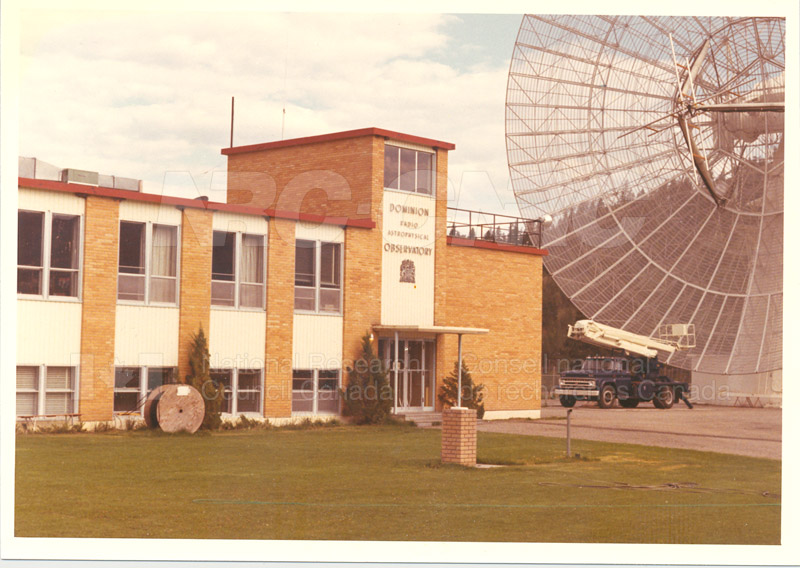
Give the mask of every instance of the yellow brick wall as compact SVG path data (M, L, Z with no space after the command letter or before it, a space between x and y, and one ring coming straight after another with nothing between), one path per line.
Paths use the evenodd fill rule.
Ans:
M346 369L347 365L360 358L362 353L361 338L375 325L380 324L381 313L382 239L382 230L383 208L382 209L384 145L382 139L372 138L372 157L369 180L371 191L375 197L371 202L370 216L377 226L373 229L347 228L345 239L343 326L343 384L348 380ZM377 339L373 346L377 352Z
M178 371L181 381L190 373L189 358L192 336L202 327L207 338L209 338L211 290L210 286L212 255L212 213L206 210L185 208L182 215L182 226L180 272L180 306L178 356L179 366Z
M291 417L291 394L294 300L295 242L295 221L280 219L270 219L269 227L267 283L267 314L265 376L265 391L264 414L268 417Z
M489 328L488 335L463 335L463 359L468 365L475 382L484 384L485 407L487 411L538 410L541 405L541 370L542 256L516 252L489 250L471 247L447 246L447 281L445 317L443 324L466 327ZM451 371L457 358L457 337L453 335L440 336L437 354L437 384L442 385L444 379Z
M79 411L85 421L111 420L113 411L115 326L119 225L119 201L87 195L85 214L85 235L82 302Z

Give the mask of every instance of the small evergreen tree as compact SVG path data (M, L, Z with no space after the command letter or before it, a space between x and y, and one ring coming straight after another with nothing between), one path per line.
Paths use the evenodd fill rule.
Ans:
M201 326L198 333L192 335L192 340L189 356L190 374L185 377L185 384L189 384L198 390L203 397L205 404L205 412L201 429L217 429L221 423L220 409L224 394L224 387L211 380L210 373L210 357L207 339Z
M476 234L474 228L472 227L471 226L469 231L468 238L469 239L473 240L476 238Z
M519 243L519 227L516 221L514 224L510 226L509 230L508 241L511 244L515 245Z
M457 237L458 235L458 234L456 230L455 224L453 224L449 233L449 236L452 237Z
M483 402L483 384L475 385L466 363L462 359L461 386L461 407L477 409L477 416L479 419L483 417L485 410ZM457 396L458 392L458 361L455 361L453 370L445 379L438 395L439 402L448 407L456 406L458 402Z
M494 239L494 234L492 230L493 229L487 229L484 235L483 239L487 241L493 241Z
M373 351L372 343L367 332L362 338L362 356L354 364L353 368L348 369L348 385L341 391L344 405L342 414L352 417L357 424L378 424L390 421L393 396L391 387L383 364Z

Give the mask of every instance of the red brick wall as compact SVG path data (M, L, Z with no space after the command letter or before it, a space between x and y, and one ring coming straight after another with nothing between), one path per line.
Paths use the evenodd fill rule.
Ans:
M119 201L89 195L86 199L85 220L85 239L83 277L81 335L81 355L79 411L85 421L111 420L113 411L115 329L119 224Z
M456 246L447 246L447 292L444 325L466 327L487 328L491 331L485 335L463 335L463 355L475 382L484 384L485 407L487 411L508 410L534 410L540 408L541 371L542 259L539 255ZM450 335L440 338L437 353L437 384L441 385L457 359L457 336Z
M228 156L228 202L242 205L355 219L368 219L372 210L374 150L382 139L373 136L360 137L264 150ZM384 173L381 154L381 180Z
M267 289L267 311L264 414L268 417L291 417L291 393L293 338L295 249L295 221L279 219L270 219L269 226Z
M182 218L180 276L180 303L178 356L179 366L178 372L181 380L190 373L189 356L193 334L197 333L201 325L207 338L209 337L210 323L212 240L212 213L208 211L188 208L183 211Z

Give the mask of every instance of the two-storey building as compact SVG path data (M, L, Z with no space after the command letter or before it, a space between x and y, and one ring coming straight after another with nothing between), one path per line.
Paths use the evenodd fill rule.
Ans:
M284 420L309 416L330 416L340 413L339 389L347 380L347 370L361 355L361 339L367 334L389 369L396 412L437 411L437 391L456 361L459 335L463 336L464 357L476 382L485 384L486 418L538 417L540 409L541 307L541 257L545 252L534 246L532 223L509 219L491 224L447 221L447 160L450 143L372 128L221 150L228 160L228 203L146 194L136 181L74 170L58 170L32 159L20 159L18 251L17 416L59 416L78 413L83 421L110 421L116 416L136 416L146 395L157 386L188 375L191 336L202 328L208 337L213 378L226 386L224 413Z

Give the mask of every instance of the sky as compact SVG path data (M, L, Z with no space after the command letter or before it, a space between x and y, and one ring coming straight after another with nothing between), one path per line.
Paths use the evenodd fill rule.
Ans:
M455 143L449 158L449 205L515 215L518 211L509 180L505 144L504 109L507 74L521 15L340 13L108 11L22 9L20 22L19 93L19 156L35 157L61 168L67 167L144 180L145 192L224 200L226 159L219 151L230 144L231 97L235 97L234 145L244 145L368 127L376 127Z

